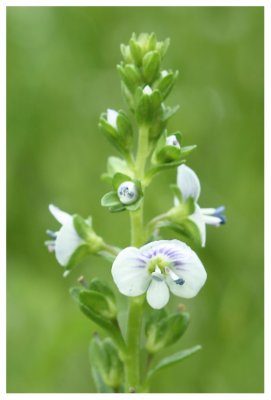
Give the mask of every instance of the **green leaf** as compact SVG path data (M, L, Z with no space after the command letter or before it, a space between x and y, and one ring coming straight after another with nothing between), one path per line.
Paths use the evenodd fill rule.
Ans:
M102 197L101 201L101 205L104 207L112 207L117 205L121 205L121 203L117 194L115 191L112 191L107 193Z
M127 205L126 208L128 211L134 211L138 209L141 205L143 200L143 197L140 198L134 203L130 205Z
M145 346L149 353L155 353L159 351L165 347L175 343L183 335L187 328L189 321L189 314L182 312L176 312L171 314L149 324L146 328L146 337L147 337Z
M187 218L178 224L173 222L167 221L159 222L158 227L161 229L167 228L174 231L176 237L176 233L179 234L179 239L187 241L187 240L192 242L198 246L200 247L201 245L201 237L198 228L195 223Z
M170 162L171 163L165 163L157 165L153 167L148 170L145 176L144 183L148 183L152 178L152 177L161 172L165 170L166 170L177 167L182 164L185 163L186 160L180 159L179 160Z
M115 304L116 302L116 301L114 293L110 287L104 283L98 278L93 278L95 279L92 279L89 285L89 289L95 291L99 292L107 298L107 300L108 300Z
M109 211L113 213L125 211L125 206L121 203L118 205L116 205L109 208Z
M181 156L182 158L187 156L188 155L195 149L196 149L197 145L193 145L189 146L183 147L181 149Z
M101 317L110 320L115 320L117 311L116 308L115 304L111 301L109 302L104 294L100 292L98 292L94 290L87 290L83 289L79 294L79 298L80 302L84 307L88 308L91 312L96 314Z
M182 361L198 351L201 350L202 346L201 345L197 345L193 347L176 353L170 356L166 357L160 361L148 372L146 381L147 380L148 381L159 371L160 371L165 368L173 365Z
M65 267L65 276L70 272L73 267L77 266L83 259L91 253L89 246L87 244L83 244L77 248L74 252L69 260L68 264Z
M128 181L132 181L132 179L127 175L120 173L116 173L113 177L112 184L115 191L117 191L120 185L124 182Z
M166 121L174 115L179 109L180 108L179 105L177 105L173 107L164 107L163 112L162 121Z

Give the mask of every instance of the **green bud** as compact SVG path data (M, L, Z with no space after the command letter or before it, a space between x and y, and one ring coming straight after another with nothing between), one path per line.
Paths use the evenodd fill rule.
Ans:
M148 84L150 84L156 79L159 72L160 66L160 55L158 51L151 51L147 53L146 53L144 57L143 58L143 74L145 79Z
M179 74L177 70L174 74L172 71L168 71L164 70L165 71L161 71L160 77L154 84L154 88L159 90L161 93L163 100L166 98L172 89L178 75Z
M136 95L137 98L136 115L139 124L151 124L156 118L161 106L161 101L162 101L160 92L157 90L152 90L147 84L142 91L141 87L137 92Z
M121 78L127 87L131 92L132 93L134 93L137 88L142 84L142 78L139 70L135 65L131 64L127 64L125 65L118 65L117 68L120 74Z
M121 51L125 62L129 63L132 56L133 61L137 66L141 66L143 62L144 57L148 52L157 51L161 59L165 54L169 45L169 38L161 42L157 42L156 35L153 33L150 34L146 33L142 33L138 36L134 33L131 38L129 42L129 52L127 46L121 45Z
M125 154L130 151L133 143L133 135L132 126L129 119L126 114L122 111L117 111L109 109L108 108L107 113L103 113L100 118L99 126L103 131L107 137L110 142L121 152Z
M141 47L134 35L134 37L131 38L129 42L130 51L133 58L135 64L139 66L142 64L143 49Z
M175 343L184 333L187 328L189 321L189 314L182 312L183 313L177 312L167 316L160 315L157 317L151 318L151 320L146 326L146 342L145 346L148 352L153 354L159 351L165 347Z
M133 62L133 59L130 51L130 47L124 44L121 44L120 46L120 50L125 63L129 63L129 64Z
M107 386L117 391L122 384L124 378L123 377L124 370L123 369L123 364L119 356L118 351L112 340L108 338L101 340L99 336L95 334L92 340L90 345L89 354L90 360L92 367L96 369L103 381Z

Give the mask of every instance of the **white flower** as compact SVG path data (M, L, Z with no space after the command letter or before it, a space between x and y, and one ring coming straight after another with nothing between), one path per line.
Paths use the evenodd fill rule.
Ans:
M57 207L51 204L49 206L49 210L58 222L62 225L59 231L55 232L49 231L46 232L52 237L53 241L47 241L46 244L49 251L55 251L56 258L60 265L64 266L68 265L71 258L74 253L81 245L85 244L85 242L78 234L74 227L73 220L73 216L61 210Z
M191 197L195 203L195 210L193 214L189 216L189 219L194 222L197 226L200 234L202 246L204 247L206 242L206 224L210 224L216 226L218 226L225 223L225 218L223 214L224 210L223 206L216 208L202 208L198 205L198 201L201 189L199 180L197 176L194 171L190 168L183 164L178 167L177 178L177 184L182 194L184 202ZM175 199L175 203L177 206L179 202L177 198Z
M112 270L113 279L121 293L127 296L137 296L141 295L147 291L147 300L151 307L158 309L162 308L169 302L170 291L177 296L187 298L192 298L197 294L206 281L207 275L203 265L194 251L184 243L177 240L162 240L149 243L140 248L128 247L120 252L113 263Z
M112 109L107 109L107 121L113 128L117 130L117 120L119 113L116 111Z

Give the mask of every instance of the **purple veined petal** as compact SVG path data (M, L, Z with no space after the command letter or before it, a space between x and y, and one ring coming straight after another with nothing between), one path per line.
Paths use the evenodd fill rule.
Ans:
M185 281L180 285L175 282L169 274L166 280L171 292L177 296L185 298L191 298L197 295L200 290L204 284L207 278L207 274L202 263L194 251L191 250L191 256L189 261L185 264L183 269L177 269L173 267L171 268L178 277Z
M191 215L189 217L190 220L195 223L198 229L200 234L201 242L202 247L205 247L206 241L206 230L205 221L200 208L197 204L194 213Z
M164 307L165 307L169 300L170 295L168 286L164 280L165 279L160 279L155 276L154 276L151 281L150 285L147 291L147 301L152 308L156 309L160 309Z
M134 247L128 247L121 251L116 258L113 263L112 267L112 271L113 279L119 290L123 294L127 296L138 296L143 294L147 289L149 285L151 278L150 274L148 273L147 266L145 259L140 252L140 250Z
M51 213L59 223L63 225L67 223L68 222L72 221L72 216L69 214L59 209L59 208L52 204L49 205L49 210Z
M77 234L73 224L73 219L71 218L65 223L57 233L57 237L55 241L55 250L56 258L60 265L64 266L68 265L70 259L79 246L80 246L86 242Z
M160 240L149 243L145 245L140 248L140 253L148 259L157 257L161 257L170 262L173 262L179 260L180 262L186 260L187 256L190 252L190 248L184 243L177 240Z
M197 202L201 191L200 183L199 179L196 174L192 169L188 167L184 164L182 164L182 165L178 167L177 174L177 184L182 193L183 198L186 200L190 197L192 197L193 198L195 202Z

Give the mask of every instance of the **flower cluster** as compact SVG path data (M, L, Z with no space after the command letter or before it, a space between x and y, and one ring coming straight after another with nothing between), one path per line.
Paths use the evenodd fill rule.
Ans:
M168 121L178 110L178 106L170 107L165 102L175 83L179 71L166 70L162 68L162 61L169 46L169 40L157 41L155 34L133 34L127 45L121 44L121 52L123 59L117 67L121 80L121 91L128 107L128 111L109 109L100 115L99 124L100 129L119 154L108 157L107 170L101 177L111 188L102 196L101 205L114 213L125 212L129 213L131 224L131 243L123 249L108 244L94 231L91 217L85 219L78 215L71 215L52 205L48 206L50 212L61 225L60 230L47 232L51 239L45 242L50 252L55 252L57 261L63 266L65 277L85 256L92 255L103 257L110 262L113 281L121 294L130 298L127 322L127 329L120 329L117 302L114 292L110 286L96 278L88 282L81 277L79 287L71 288L71 294L84 314L107 332L110 337L103 339L96 333L91 344L93 376L99 391L111 392L146 391L151 378L159 369L177 362L199 350L200 346L177 353L163 360L150 370L150 361L144 384L140 381L140 356L141 323L145 320L145 350L149 355L146 359L163 348L178 341L188 327L189 315L181 310L168 314L165 308L170 299L170 293L181 298L192 298L197 295L205 283L208 274L193 247L206 246L206 224L217 226L225 224L224 207L212 208L200 208L199 201L201 186L198 176L186 163L187 157L196 149L196 145L184 145L183 135L178 131L170 132L167 127ZM146 191L155 176L166 170L177 168L177 181L170 186L173 193L172 208L145 223L143 209ZM150 307L145 319L141 318L145 299ZM167 237L168 230L174 233L174 240ZM136 152L133 147L137 141Z

